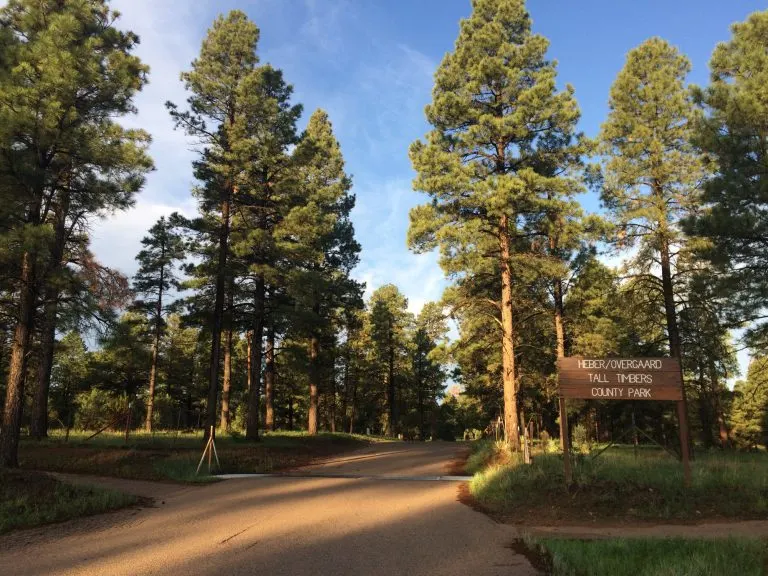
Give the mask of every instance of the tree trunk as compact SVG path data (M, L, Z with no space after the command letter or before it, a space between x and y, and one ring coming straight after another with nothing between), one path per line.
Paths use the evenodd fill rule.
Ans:
M250 358L251 358L250 374L251 384L249 396L246 430L246 438L253 440L259 440L260 414L260 380L262 364L262 343L264 327L265 303L265 283L263 277L257 277L254 295L254 310L253 327Z
M247 330L246 335L246 366L247 386L247 390L250 395L251 388L251 359L252 337L252 332Z
M553 286L554 304L554 319L556 339L556 357L559 359L565 357L564 329L563 322L563 312L564 308L563 299L562 282L560 279L556 279ZM559 401L560 421L560 443L562 451L565 453L569 442L567 418L566 412L567 408L565 400Z
M224 367L222 387L220 429L229 432L231 425L231 418L229 405L231 388L232 360L233 316L234 279L230 281L230 288L227 297L227 306L225 339L224 348Z
M346 421L349 398L349 372L350 368L349 363L349 356L345 355L344 366L343 391L341 406L341 428L342 430L346 429Z
M513 313L512 292L512 272L510 258L509 220L506 215L501 217L499 230L500 261L502 281L501 313L502 335L502 350L504 417L506 439L514 451L519 449L520 445L519 440L517 401L517 391L515 373Z
M221 205L222 219L219 236L218 262L217 262L214 312L212 322L212 337L209 376L209 387L205 425L205 437L207 438L211 430L215 430L218 399L218 386L220 359L221 337L224 310L225 284L227 267L230 218L230 204L233 190L229 187Z
M357 382L355 381L353 388L351 403L350 418L349 433L352 434L354 433L355 410L357 397Z
M67 240L67 225L66 220L70 204L69 191L63 190L55 210L55 225L54 240L51 250L49 267L45 278L44 299L44 316L41 329L40 342L41 347L37 386L34 392L30 430L31 436L35 439L39 440L47 437L48 423L48 399L54 354L56 326L60 288L57 283L57 276L62 270L65 248Z
M424 441L425 435L424 424L424 401L423 378L422 372L421 357L419 352L417 358L416 382L417 388L417 399L419 419L419 431L420 439Z
M265 356L265 372L264 376L265 386L265 429L272 432L275 428L274 415L274 395L275 373L275 355L274 351L275 341L275 333L274 326L270 326L267 333Z
M162 324L162 304L165 267L161 265L160 272L158 297L156 305L155 332L152 350L149 383L145 428L147 432L152 432L152 427L153 413L155 392L159 352ZM164 260L165 254L165 245L163 241L161 245L161 260Z
M294 404L293 397L289 395L288 416L288 427L289 431L294 431Z
M19 315L13 338L2 425L0 432L0 467L18 467L18 447L24 399L24 387L29 353L30 339L34 326L34 316L36 301L36 255L26 250L22 256L21 281L19 300Z
M396 391L394 371L394 335L390 326L389 337L388 372L388 404L389 402L388 436L395 436L397 433L397 424Z
M688 429L688 411L687 398L682 370L682 352L674 296L674 289L671 271L671 259L669 242L666 237L662 235L660 245L660 258L665 312L671 357L679 360L682 386L682 399L678 404L679 429L684 462L687 462L690 449L690 443ZM686 468L686 479L689 473Z
M335 361L334 362L329 381L330 385L329 396L328 394L330 405L329 413L330 427L330 432L335 433L336 431L336 417L337 419L336 400L337 393L336 386Z
M727 428L722 408L720 383L718 375L714 364L711 364L711 377L712 411L713 417L717 425L717 434L721 448L727 448L730 443L729 432Z
M309 384L310 390L308 416L308 435L316 435L318 431L318 396L319 364L319 356L320 348L319 339L315 334L310 338L309 359L310 364L309 369Z

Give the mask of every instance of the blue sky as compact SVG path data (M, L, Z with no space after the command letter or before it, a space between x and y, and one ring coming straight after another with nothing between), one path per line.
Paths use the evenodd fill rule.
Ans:
M424 302L440 298L444 283L435 255L411 255L405 243L409 209L425 199L411 190L412 172L407 154L409 144L429 131L422 111L430 99L433 73L445 53L453 48L461 18L470 15L470 0L116 0L112 3L123 15L119 25L137 32L143 40L138 53L151 68L150 84L137 99L139 114L126 122L149 130L155 139L151 150L157 165L134 209L95 226L93 248L102 261L132 275L141 237L158 216L177 210L192 214L196 210L190 196L192 152L184 135L174 130L163 104L167 100L182 103L186 96L178 78L198 52L202 38L216 15L234 8L244 10L261 28L260 59L284 70L286 80L295 86L295 100L305 106L305 121L315 108L324 108L329 113L353 179L358 202L352 217L363 249L356 276L368 284L368 292L389 281L397 284L409 299L411 310L418 311ZM581 130L595 136L607 112L607 98L610 85L623 64L627 51L654 34L666 38L690 58L693 66L692 83L707 83L709 57L716 43L729 39L729 25L766 6L758 0L529 0L534 30L550 39L550 57L559 62L559 82L572 84L583 113ZM582 201L588 210L598 210L598 200L587 194Z

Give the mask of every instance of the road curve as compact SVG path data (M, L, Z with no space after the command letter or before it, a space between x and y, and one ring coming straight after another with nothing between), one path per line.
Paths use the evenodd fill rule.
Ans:
M382 443L302 470L308 477L246 478L168 491L168 485L160 485L156 506L139 510L128 510L0 536L0 574L27 575L57 574L78 575L148 575L152 574L219 575L391 575L488 576L532 575L536 573L525 558L508 548L513 536L508 527L500 525L457 501L457 482L408 481L401 478L449 475L449 464L461 448L447 443ZM140 483L141 495L147 495L148 483ZM355 476L335 479L330 475Z

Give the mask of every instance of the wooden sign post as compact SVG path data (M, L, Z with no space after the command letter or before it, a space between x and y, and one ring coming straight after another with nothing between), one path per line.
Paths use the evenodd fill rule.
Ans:
M683 397L682 373L679 361L674 358L579 358L572 357L558 359L558 376L559 384L561 433L564 453L566 482L571 483L570 457L566 408L566 399L673 401L677 401L682 460L686 485L690 484L690 474L687 418Z

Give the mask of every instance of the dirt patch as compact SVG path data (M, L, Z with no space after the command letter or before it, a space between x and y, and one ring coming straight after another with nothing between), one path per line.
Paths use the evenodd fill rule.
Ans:
M488 516L493 520L497 522L504 523L503 518L499 518L493 511L483 506L471 493L468 483L464 482L458 486L456 500L478 512L480 512Z
M446 465L445 470L446 475L462 476L466 474L466 464L471 452L470 448L466 448L459 453Z

